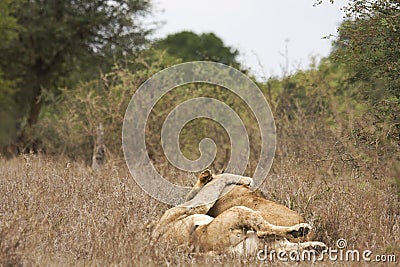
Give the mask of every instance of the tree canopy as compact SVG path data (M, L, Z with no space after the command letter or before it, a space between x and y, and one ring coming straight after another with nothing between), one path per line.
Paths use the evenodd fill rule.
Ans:
M353 70L358 78L374 83L382 83L388 93L400 98L400 2L396 0L356 0L351 2L345 9L348 19L339 27L339 37L336 44L336 48L335 57L348 65L349 69Z
M180 58L184 61L205 60L220 62L228 65L239 66L236 58L239 54L237 50L225 45L221 39L213 33L204 33L199 35L193 32L186 31L181 32L169 35L165 38L158 41L154 46L158 49L165 49L170 54Z
M54 91L59 86L73 81L74 73L79 73L79 80L92 77L101 70L107 70L116 58L132 54L145 43L149 30L144 28L141 23L141 19L150 9L150 1L144 0L128 0L112 1L96 0L68 1L56 0L52 1L40 0L20 0L15 3L11 1L2 2L5 8L0 10L7 13L7 7L11 17L2 17L1 21L8 24L16 22L20 26L17 32L12 34L17 37L0 46L0 67L4 72L5 79L15 81L18 89L15 93L15 110L7 115L14 116L15 123L14 132L19 135L24 132L25 125L32 126L38 121L39 115L43 102L41 97L43 90Z
M127 84L134 87L146 80L149 76L164 68L183 61L204 60L216 61L240 68L237 58L239 51L227 45L213 33L198 34L187 31L175 33L154 42L152 47L148 47L150 30L142 25L143 18L151 9L150 1L131 0L113 1L96 0L88 1L2 0L0 4L0 77L0 146L12 143L25 146L35 145L36 135L40 144L59 149L68 137L72 137L70 143L78 150L83 147L90 148L90 141L86 137L93 135L98 123L104 121L105 128L112 129L112 140L120 140L118 122L122 117L127 94L133 92L135 88L124 91ZM348 18L338 29L339 34L331 54L305 71L299 71L282 78L271 78L260 85L271 103L275 115L292 122L303 116L317 120L323 117L324 123L338 125L340 120L344 121L349 111L369 119L359 120L361 132L367 128L366 124L373 125L369 139L376 140L386 131L384 139L393 141L400 140L400 21L399 2L394 0L374 0L362 1L354 0L345 8ZM187 91L177 91L187 97L206 92L201 86ZM229 98L225 91L213 89L211 95L216 94L225 100ZM103 107L97 115L89 108L94 104ZM172 104L171 96L162 103ZM188 140L194 140L194 135L189 131ZM85 144L75 141L82 138ZM156 115L155 123L161 121Z
M0 147L5 144L9 143L11 141L11 137L14 133L11 126L14 122L9 116L12 111L12 107L16 105L13 98L15 89L15 82L7 78L4 73L3 69L7 70L7 67L4 63L2 67L0 64L0 117L2 118L0 121ZM17 22L17 20L12 14L15 10L15 5L11 5L13 1L11 0L2 0L0 3L0 51L8 46L9 46L11 41L17 37L17 31L21 29Z

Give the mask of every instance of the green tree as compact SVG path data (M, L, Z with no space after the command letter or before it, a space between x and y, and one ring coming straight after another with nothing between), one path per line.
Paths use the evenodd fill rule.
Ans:
M213 33L206 33L198 35L189 31L181 32L169 35L164 39L162 39L155 43L155 48L165 50L170 54L177 57L182 58L183 61L206 60L219 62L237 67L238 63L236 59L238 52L237 50L225 45L221 39Z
M13 13L14 18L24 29L18 31L18 37L0 48L0 66L4 71L5 78L18 81L17 86L18 90L15 95L15 101L18 105L12 113L17 114L15 127L20 133L24 133L26 128L30 128L37 123L43 103L41 97L44 90L54 92L58 86L65 84L75 77L77 81L83 77L91 78L95 72L109 67L114 59L132 54L146 42L146 37L149 31L144 29L140 22L140 18L146 15L150 8L150 0L125 0L113 1L95 0L69 1L55 0L51 1L43 0L22 0ZM20 134L21 142L25 144L24 135Z
M383 82L383 89L387 92L399 98L400 96L400 2L397 0L355 0L350 2L345 9L348 19L339 27L339 37L336 43L336 50L334 54L340 61L345 62L354 73L356 78L378 84ZM380 93L374 96L382 95L382 91Z
M0 147L10 142L10 136L15 134L12 129L13 122L8 115L11 111L11 107L15 105L13 97L15 81L11 80L5 78L3 69L0 65L0 117L2 118L0 121ZM1 49L9 45L11 41L17 37L17 31L21 29L18 24L16 18L12 16L12 12L16 9L16 1L8 0L0 0L0 49Z
M369 123L380 126L381 131L386 131L386 135L391 137L391 140L400 144L400 2L396 0L353 0L344 9L348 18L339 28L339 37L335 44L335 49L332 56L336 61L346 66L350 76L349 82L353 91L359 100L367 101L370 105L374 120Z

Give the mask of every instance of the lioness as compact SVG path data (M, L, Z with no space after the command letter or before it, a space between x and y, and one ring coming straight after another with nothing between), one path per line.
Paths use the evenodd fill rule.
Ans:
M222 197L216 201L207 214L212 217L217 217L225 211L236 206L244 206L260 213L264 219L266 221L274 225L285 226L293 226L301 223L305 223L304 219L301 215L285 206L269 200L267 200L259 190L251 191L249 187L241 185L237 185L233 184L226 187L222 193ZM197 182L186 198L186 200L189 200L206 185L212 181L218 180L226 174L215 175L209 170L205 170L200 174ZM312 237L309 228L302 228L305 232L293 232L290 238L293 241L303 241L308 240Z
M302 223L289 226L277 226L265 221L261 213L244 206L235 206L221 212L215 219L207 214L213 206L218 197L227 186L234 185L240 185L249 189L249 185L253 182L251 178L242 176L238 181L238 175L226 174L222 174L216 179L209 181L190 196L191 199L179 206L170 209L166 211L157 224L152 234L152 242L158 241L159 238L195 245L198 251L227 251L242 253L247 250L247 253L255 253L257 248L261 248L265 238L272 236L279 237L282 239L293 237L293 233L309 231L310 227L307 223ZM296 246L297 249L318 245L313 243L308 243L303 246ZM202 172L200 179L204 178L206 172ZM214 201L209 202L210 199Z

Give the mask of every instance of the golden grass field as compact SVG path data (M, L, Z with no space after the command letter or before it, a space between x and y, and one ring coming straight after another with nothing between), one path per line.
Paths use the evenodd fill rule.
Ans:
M95 265L104 266L113 265L134 266L231 265L236 266L265 264L254 257L244 258L227 255L208 256L191 254L190 248L170 243L150 247L149 240L150 234L145 225L155 219L159 218L168 207L149 197L138 187L128 172L122 160L109 160L101 171L93 171L82 162L72 162L67 159L36 155L22 155L10 160L0 159L0 266L80 266ZM335 175L319 171L313 166L305 165L294 157L278 157L262 188L268 197L290 207L299 212L314 226L316 233L315 239L325 242L328 246L335 247L336 240L343 238L347 239L349 249L370 250L375 254L396 255L397 263L400 259L400 243L399 206L398 196L393 187L378 180L372 180ZM184 178L194 184L195 174ZM365 262L350 262L354 266L364 266ZM335 262L335 266L349 265L349 262ZM309 266L310 262L304 262L299 265ZM280 265L280 261L267 264ZM332 263L326 260L322 264L327 265ZM386 266L381 262L379 266Z

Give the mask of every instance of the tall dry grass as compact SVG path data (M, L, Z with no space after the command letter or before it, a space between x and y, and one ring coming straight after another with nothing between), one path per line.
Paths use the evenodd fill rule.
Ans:
M69 161L68 159L34 155L23 155L11 160L0 159L0 266L25 265L29 266L70 265L127 265L131 266L206 265L256 265L263 264L254 257L247 258L235 257L228 255L192 255L189 247L170 243L161 243L156 246L150 246L149 241L150 234L145 225L155 219L159 218L168 207L147 196L135 183L121 160L110 160L100 172L93 171L83 163ZM400 257L400 245L399 202L395 190L390 184L370 179L369 175L361 175L355 178L351 177L352 169L345 166L335 171L330 170L331 162L317 166L315 162L306 163L295 155L283 154L284 143L280 142L273 168L262 188L269 198L273 199L303 214L316 230L316 238L333 247L337 239L344 238L348 241L348 248L368 249L377 254L394 254ZM192 184L196 178L193 174L179 179ZM356 266L364 266L364 262L351 263ZM343 262L334 265L348 265ZM310 263L301 263L306 266ZM331 262L325 261L325 265Z
M71 109L77 120L60 128L55 124L54 129L65 130L60 139L71 135L62 151L48 149L49 155L22 155L10 160L0 157L0 266L23 265L126 265L135 266L182 265L264 265L254 257L245 258L228 255L193 255L189 247L168 242L151 246L149 242L150 234L146 227L148 223L159 218L168 207L146 195L136 184L130 175L123 160L117 157L120 146L121 114L111 108L96 110L107 114L86 115L92 111L88 106L101 106L102 96L84 99ZM330 112L316 108L311 113L296 104L295 97L287 96L271 102L276 120L278 141L275 159L270 172L261 188L268 197L302 214L315 228L315 240L321 240L334 249L337 239L346 238L349 249L370 250L375 254L395 255L400 262L400 149L395 140L388 138L390 126L371 123L373 115L366 112L363 118L354 113L354 109L344 110L335 107ZM197 176L173 169L162 154L158 136L153 133L147 135L152 159L161 174L173 183L184 185L194 184ZM92 171L84 160L91 155L91 132L101 118L110 118L105 120L106 146L113 149L105 166L98 172ZM217 126L207 122L189 128L181 145L187 153L197 149L198 141L205 137L215 138L224 152L229 144ZM252 150L248 172L254 171L258 155L256 126L248 115L243 117L251 137ZM229 153L222 153L211 167L218 173L226 163ZM116 106L121 110L124 93L115 98ZM234 104L236 100L220 92L220 96ZM323 264L346 265L350 263L324 261ZM158 122L164 113L157 113L153 120ZM364 266L365 262L354 262L354 266ZM66 156L70 153L74 154L75 162ZM86 92L83 87L78 96L85 96ZM63 152L65 156L48 156ZM117 94L123 86L115 88ZM270 264L281 265L279 261ZM309 262L298 264L308 266ZM48 135L57 135L50 131Z

